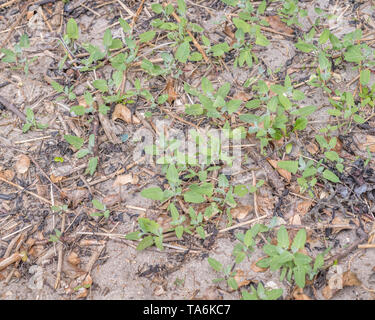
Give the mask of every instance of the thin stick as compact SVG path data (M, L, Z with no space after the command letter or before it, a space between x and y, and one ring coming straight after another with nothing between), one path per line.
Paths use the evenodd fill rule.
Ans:
M2 240L5 240L14 235L23 231L32 227L32 225L28 225L30 226L27 226L23 228L8 235L2 238Z
M375 244L361 244L357 246L359 247L357 248L361 249L364 249L375 248Z
M242 222L230 227L219 230L219 233L223 233L227 231L232 230L237 228L242 227L246 225L251 224L258 221L265 219L269 215L264 215L259 217L258 217L248 221Z
M59 243L58 254L58 255L57 274L54 288L56 289L58 288L60 283L62 266L63 258L63 243ZM61 233L65 232L64 231L65 225L65 213L63 213L62 216L61 229Z
M131 28L133 29L138 18L143 8L145 0L142 0L141 4L140 4L136 13L133 18L133 20L131 24Z
M4 97L0 96L0 104L2 105L9 110L19 117L23 122L26 122L26 117L24 113L19 110L10 102L6 99Z
M12 264L17 261L19 261L22 257L23 256L19 253L14 253L14 254L7 258L1 261L0 262L0 271L4 269L8 266Z
M14 142L14 144L21 144L30 142L34 142L35 141L47 139L53 137L49 135L47 136L40 137L24 140Z
M254 195L254 209L257 217L259 217L258 210L257 199L257 195L255 190ZM255 173L256 172L252 171L253 185L255 188L256 186L256 180Z
M0 180L9 184L31 195L46 203L50 205L52 205L52 203L48 200L30 191L29 191L22 187L14 183L9 181L6 179L2 177L0 177Z

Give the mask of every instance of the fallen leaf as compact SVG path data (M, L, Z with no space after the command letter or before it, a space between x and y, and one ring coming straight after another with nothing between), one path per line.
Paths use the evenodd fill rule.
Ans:
M343 282L343 287L350 286L359 286L362 284L360 280L358 278L356 274L349 270L345 272L344 272L342 276Z
M1 170L0 173L0 177L1 177L9 181L12 181L15 175L15 172L14 171L10 169L5 169L7 170Z
M262 268L257 266L256 263L257 263L261 260L268 257L269 256L264 256L260 257L257 261L253 262L251 266L251 270L257 273L262 272L264 272L268 270L268 268Z
M156 296L160 296L164 294L165 292L165 291L162 285L160 285L156 287L154 291L154 295Z
M363 149L366 149L366 147L369 147L370 152L375 152L375 136L369 135L367 135L366 138L366 144L364 144L365 148Z
M338 153L340 153L342 149L343 145L342 141L338 138L337 137L337 141L335 146L332 150Z
M141 122L140 121L134 114L133 117L131 112L125 105L121 104L117 104L114 111L112 115L112 120L120 119L126 122L127 123L139 124Z
M313 202L312 200L306 200L299 202L297 205L297 211L299 215L304 216L309 210Z
M328 285L324 287L322 291L322 294L325 299L330 300L337 291L335 291L333 292L331 288Z
M232 30L227 23L226 23L224 27L224 33L229 37L232 39L235 39L235 35Z
M241 100L245 102L251 99L252 98L252 94L251 96L250 94L243 91L239 91L237 92L233 95L233 99L237 100Z
M21 155L20 155L15 165L15 167L16 171L20 174L23 174L27 172L30 166L30 161L29 157L23 154Z
M270 16L266 17L266 19L270 25L272 29L273 29L276 31L285 33L289 35L290 35L294 34L294 30L291 28L287 26L287 24L282 21L278 15L273 15L275 16Z
M79 265L81 261L77 253L73 252L71 252L68 257L68 259L67 259L70 264L74 266L78 266Z
M78 188L80 189L72 190L62 189L63 192L66 197L69 201L69 206L70 204L72 208L76 208L80 202L81 203L84 200L89 198L89 194L88 190L83 188Z
M48 191L48 187L46 185L42 185L38 184L36 185L37 193L38 195L44 197L46 196Z
M56 176L52 174L51 173L50 178L53 183L57 183L61 181L64 177L65 176Z
M331 224L334 225L339 225L341 226L335 227L333 227L332 234L336 234L344 230L351 229L349 228L344 226L344 228L342 225L349 225L349 219L343 219L337 216L332 220Z
M76 299L86 298L88 294L88 290L86 288L82 287L81 287L77 290L78 294L76 297Z
M289 223L289 224L294 225L301 225L301 219L299 214L296 214L290 218Z
M319 150L319 149L318 145L312 142L311 141L308 145L307 143L306 150L312 155L316 154Z
M303 289L298 287L297 285L293 291L292 295L295 300L314 300L312 299L307 295L303 293Z
M102 203L108 207L112 206L121 201L121 197L119 193L114 193L116 194L110 194L105 197L102 201Z
M280 175L288 181L286 182L290 182L291 178L291 173L288 171L284 169L279 168L277 164L278 162L277 160L267 159L267 160L272 166L273 167L277 170Z
M27 11L26 16L27 20L30 20L34 15L34 11Z
M247 285L252 281L247 279L243 270L236 270L236 274L235 274L234 278L237 283L239 288Z
M121 175L116 177L116 179L113 184L113 188L114 187L125 185L129 183L134 184L138 183L139 179L137 175L127 174L123 175Z
M169 104L172 104L175 99L176 101L177 95L176 91L175 93L174 84L174 79L172 78L168 78L166 85L165 91L168 96L168 100L167 100Z
M219 289L215 286L209 286L204 292L203 296L198 298L198 297L193 300L223 300L223 297L218 290Z
M253 207L248 205L246 206L238 206L230 210L232 217L236 219L241 219L245 218L248 214L253 208Z

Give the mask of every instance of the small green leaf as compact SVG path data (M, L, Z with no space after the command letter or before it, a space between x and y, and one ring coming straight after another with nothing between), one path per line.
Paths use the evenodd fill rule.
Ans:
M150 187L152 188L145 189L141 191L141 195L144 197L149 199L162 201L163 199L163 191L158 187Z
M136 249L136 250L141 251L153 245L154 243L154 237L150 235L148 236L147 236L143 239L142 240L138 245Z
M291 248L293 253L297 252L300 249L304 247L306 240L306 230L304 229L300 229L294 238Z
M106 29L105 33L104 31L103 42L104 46L108 48L109 47L111 46L112 42L112 34L110 29Z
M107 82L105 79L98 79L93 81L93 86L101 92L104 93L108 91L108 87Z
M76 136L70 135L64 135L65 140L70 144L76 149L80 149L83 145L84 141L84 139Z
M87 171L90 175L93 175L95 172L97 167L98 161L98 157L92 157L89 159Z
M360 77L360 81L363 86L367 85L369 83L370 79L370 70L368 69L363 69L365 70L361 70Z
M99 201L100 200L94 199L92 201L93 206L97 209L103 211L106 209L106 206Z
M215 260L214 258L208 257L208 262L210 265L214 270L219 272L222 271L223 266L222 265L219 261Z
M184 229L183 226L179 225L181 226L177 226L175 229L176 237L179 239L181 239L183 234Z
M328 180L335 183L339 183L340 181L340 179L331 171L327 169L323 172L323 177Z
M234 289L232 290L236 290L238 289L238 285L236 281L233 277L229 277L227 281L228 284L230 288Z
M139 35L139 38L141 43L148 42L154 39L154 38L156 34L156 32L151 30L152 31L148 31L143 33Z
M361 47L358 45L354 46L352 46L348 48L344 55L345 60L349 62L352 62L359 63L363 60L363 56L361 51Z
M289 238L288 232L287 231L285 227L285 226L282 225L279 230L277 234L277 236L278 246L279 246L286 249L288 248L290 243Z
M126 235L125 238L127 240L139 240L141 233L140 231L134 231L136 232L132 232Z
M182 43L178 48L175 55L175 58L182 63L186 63L187 60L190 54L190 46L189 42L186 41Z
M294 276L294 280L295 278L296 283L299 287L303 289L305 285L305 278L306 272L304 268L300 266L296 266L293 270Z
M278 161L277 164L278 167L282 169L284 169L291 173L296 174L296 173L298 169L298 161Z
M79 35L78 25L77 25L76 21L72 18L71 17L68 21L66 31L67 34L70 39L74 40L78 39Z

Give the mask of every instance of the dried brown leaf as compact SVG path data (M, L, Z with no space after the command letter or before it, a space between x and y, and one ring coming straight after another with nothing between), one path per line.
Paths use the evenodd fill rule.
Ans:
M15 167L16 171L20 174L23 174L27 172L30 166L30 158L27 156L23 154L19 156L17 161L15 165Z
M134 184L138 183L139 179L137 175L127 174L123 175L120 175L116 177L116 179L113 184L113 187L116 187L121 185L125 185L129 183Z
M248 279L247 279L243 270L236 270L236 274L235 274L234 278L237 283L239 288L247 285L252 281Z
M345 219L341 218L338 216L337 216L332 220L331 224L334 225L349 225L349 219ZM335 234L336 234L344 230L350 229L350 228L339 226L341 227L333 227L332 233Z
M367 135L366 138L365 148L364 148L365 150L368 145L370 152L375 152L375 136L369 135Z
M67 259L70 264L74 266L78 266L79 265L81 261L77 253L75 252L71 252L68 257L68 259Z
M300 202L299 202L297 206L297 211L299 215L304 216L309 210L313 202L312 200L305 200Z
M140 120L134 115L132 115L131 111L125 105L121 104L117 104L114 111L112 115L112 120L120 119L126 122L127 123L139 124L140 122Z
M287 180L287 182L290 182L291 178L291 173L284 169L279 168L277 164L278 162L277 160L267 159L267 160L271 165L271 166L275 168L281 176Z
M257 261L253 262L251 266L251 270L257 273L262 272L264 272L268 270L268 268L262 268L257 266L256 263L257 263L261 260L268 257L269 256L264 256L260 257Z
M270 16L266 17L266 19L270 25L273 30L284 33L290 35L294 34L294 30L292 28L288 27L286 23L284 23L278 15L273 15L275 16Z
M5 169L7 170L1 170L0 173L0 177L1 177L9 181L12 181L15 175L15 172L14 171L10 169Z
M236 219L244 219L249 213L253 208L252 206L248 205L246 206L238 206L230 210L232 217Z
M289 224L294 225L301 225L301 218L299 214L296 214L292 216L289 221Z
M174 84L174 79L172 78L168 78L167 81L165 91L167 95L168 93L168 100L167 100L169 104L172 104L175 99L176 101L177 95L176 91L175 93Z
M103 198L102 203L106 205L108 207L110 207L121 201L121 197L119 193L114 193L116 194L110 194Z
M312 299L308 296L309 295L304 294L303 289L300 288L296 286L294 290L293 291L292 295L295 300L314 300Z
M344 272L342 276L343 282L343 287L350 286L359 286L362 284L360 280L358 278L356 274L349 270L345 272Z
M233 99L240 100L244 101L245 102L251 99L252 97L252 95L243 91L239 91L237 92L233 95Z
M318 145L312 142L311 141L308 145L307 143L306 150L312 155L316 154L319 150L319 149Z
M322 294L325 299L330 300L337 291L335 289L334 291L328 286L330 285L328 285L324 287L322 291Z

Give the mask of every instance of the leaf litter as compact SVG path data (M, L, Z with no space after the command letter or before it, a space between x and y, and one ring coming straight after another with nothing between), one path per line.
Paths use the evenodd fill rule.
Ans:
M211 217L207 213L213 194L206 190L190 193L194 202L187 204L181 198L176 202L180 217L187 215L183 227L194 227L192 234L184 233L182 238L173 232L173 218L168 215L169 201L160 204L139 195L150 183L169 188L160 167L143 163L145 154L133 159L133 133L142 126L157 132L155 119L170 118L171 126L186 130L194 127L230 125L263 130L277 114L254 125L249 114L260 116L267 96L287 109L297 96L315 97L317 105L326 103L326 96L315 87L298 80L311 75L298 65L314 64L305 53L311 49L309 42L303 43L305 26L312 26L301 17L302 25L294 24L296 16L283 3L270 5L269 12L256 3L253 19L264 18L254 33L248 31L246 14L230 16L223 14L234 9L227 2L206 0L196 6L187 1L178 1L177 8L160 32L150 13L163 9L158 1L143 4L133 1L100 4L92 0L84 6L64 5L61 1L38 5L24 15L28 23L17 34L20 23L0 35L1 47L17 48L22 68L10 68L7 61L12 61L12 52L3 50L1 57L9 83L0 79L0 96L13 103L1 103L2 113L8 111L1 124L1 136L13 145L1 155L0 260L0 297L35 298L34 294L22 291L23 282L44 289L43 298L89 299L89 291L94 298L142 298L239 299L243 290L250 292L255 285L258 297L266 297L267 290L283 287L283 299L355 298L345 287L354 287L364 297L369 298L371 284L367 284L371 272L353 255L358 249L373 257L372 238L368 238L369 249L348 248L360 238L358 229L368 233L374 222L375 181L372 157L374 141L370 92L366 97L369 72L365 71L351 85L352 92L360 91L356 103L362 104L369 113L360 115L348 96L330 96L335 107L327 123L348 126L346 132L340 132L333 148L327 131L322 133L325 142L304 131L308 109L298 108L292 111L293 119L292 134L266 144L266 140L261 140L265 153L260 152L260 141L251 138L247 152L252 164L260 173L248 194L226 212L213 211ZM261 250L269 237L275 246L278 240L276 236L281 226L285 226L291 241L303 229L308 230L305 246L297 252L313 258L330 247L326 262L335 257L324 278L322 271L306 282L305 289L295 287L291 292L278 274L256 265L264 256ZM239 265L233 278L241 290L230 289L224 282L212 286L213 273L206 260L211 255L230 266L233 249L242 240L243 250L254 250ZM123 236L135 230L140 217L159 222L163 233L166 255L152 246L141 252L135 251L137 245ZM228 70L232 73L231 87L223 98L228 110L216 117L207 116L207 98L212 97L209 85L207 97L196 97L193 90L200 88L202 77L212 80L214 91L226 83L225 74ZM132 62L131 50L126 52L129 62L125 73L113 72L108 65L116 65L116 56L123 58L118 46L121 37L131 49L133 39L124 39L128 26L139 41L138 61ZM180 22L183 15L193 22L187 29L191 42L176 42L176 47L168 47L165 30ZM342 68L345 63L355 63L360 55L356 46L345 51L342 66L326 61L323 51L317 61L325 72L329 65L350 83L354 79ZM298 48L285 64L281 59L289 55L288 46L270 59L259 58L282 39ZM229 182L210 173L194 172L195 176L187 179L218 181L227 196L225 206L231 203ZM305 168L323 160L322 179L312 184ZM137 12L135 17L116 26L111 13L113 7L127 14ZM47 32L67 32L68 36L55 43L47 37L38 43L36 34ZM22 15L16 2L12 7L2 7L7 22ZM251 236L245 234L253 225L253 218L272 229ZM274 138L283 130L282 118L277 118L267 134L267 139ZM115 93L138 91L136 101L116 100ZM325 122L317 110L309 125L316 133ZM255 43L254 48L236 47L236 42L241 33ZM351 269L337 273L337 267L352 254ZM327 29L315 24L321 45L326 43ZM47 106L46 95L57 96L51 86L64 97ZM310 10L320 5L315 1L301 5L313 19ZM334 118L346 103L350 106L341 120ZM102 34L97 25L111 26L112 33ZM93 44L85 48L78 40L81 36ZM104 63L94 70L83 71L92 67L95 59ZM98 92L114 101L95 100ZM38 58L35 63L27 50L29 45ZM299 75L289 84L286 75L295 73ZM253 70L260 71L257 80L248 76ZM270 276L274 285L262 287ZM37 85L27 80L28 75L42 84ZM340 83L333 80L329 85L340 89ZM157 245L157 229L150 236ZM221 15L226 24L212 21ZM357 133L365 136L364 144L357 139ZM97 118L89 118L94 110L98 110ZM309 199L309 190L318 196ZM256 186L260 179L265 180L262 186ZM364 2L357 10L367 9ZM49 123L48 129L43 129L42 123ZM200 226L199 214L205 215ZM179 63L180 68L174 68L173 63ZM272 113L272 101L267 106Z

